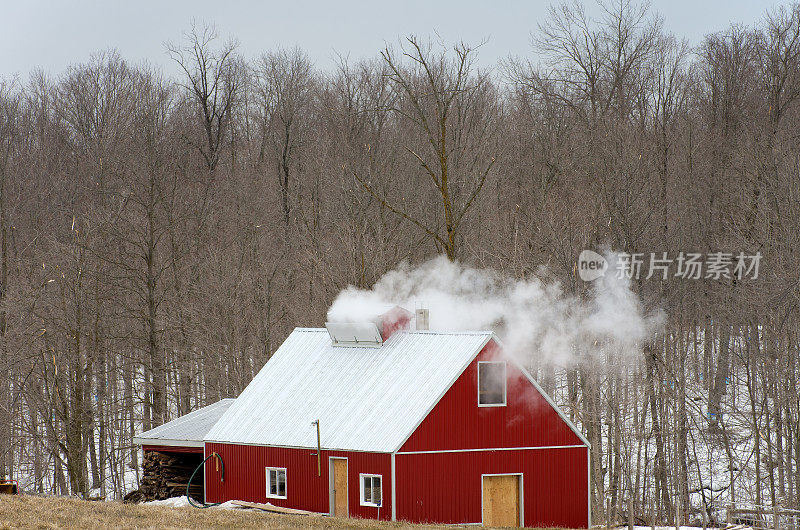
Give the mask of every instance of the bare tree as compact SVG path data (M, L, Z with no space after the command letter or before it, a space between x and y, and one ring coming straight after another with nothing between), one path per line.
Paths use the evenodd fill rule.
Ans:
M7 197L8 188L7 184L19 143L18 137L21 133L21 96L14 84L0 80L0 476L10 475L13 469L11 416L12 401L11 388L13 380L8 346L6 342L7 327L7 310L9 287L9 221L8 217L9 201Z
M261 136L259 154L259 161L265 163L268 157L271 162L267 167L274 165L280 192L282 210L285 224L289 225L291 212L290 185L297 176L295 172L299 170L299 151L307 140L309 121L308 113L312 103L314 80L311 65L306 55L300 50L296 48L262 55L258 62L256 77L258 84L257 92L259 100L258 114L261 125Z
M214 48L218 35L214 26L207 24L200 25L193 20L190 31L184 35L184 41L182 45L167 43L166 47L171 57L180 67L186 77L184 85L196 108L198 121L202 129L204 138L203 142L197 142L190 136L189 141L200 153L208 169L213 171L219 162L221 149L226 136L231 128L231 113L240 89L237 73L235 52L238 44L235 40L229 40L217 49Z
M413 36L406 39L407 48L400 53L410 64L403 64L398 56L388 47L381 53L388 70L387 75L397 95L395 102L387 109L408 126L414 142L405 142L405 149L437 193L435 204L440 218L431 218L420 212L410 212L403 198L390 198L373 184L369 177L354 172L355 177L364 188L387 208L423 230L451 261L457 258L459 246L458 238L466 215L474 205L495 162L496 121L493 116L498 111L487 74L474 71L473 63L475 50L464 44L455 46L452 58L445 52L436 53Z

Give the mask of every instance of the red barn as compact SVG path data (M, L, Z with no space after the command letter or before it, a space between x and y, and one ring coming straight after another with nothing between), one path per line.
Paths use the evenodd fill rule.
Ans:
M590 524L589 479L589 444L518 361L505 353L493 332L411 331L403 328L410 314L397 308L372 322L327 325L327 329L296 328L205 437L205 455L219 454L225 469L212 457L205 465L205 494L207 503L238 499L343 516L436 523L481 523L502 526L559 526L586 529Z

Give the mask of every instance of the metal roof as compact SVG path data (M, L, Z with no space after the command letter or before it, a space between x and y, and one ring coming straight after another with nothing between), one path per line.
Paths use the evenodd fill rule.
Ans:
M145 432L138 436L133 438L133 443L140 445L155 445L172 446L203 447L203 441L205 436L214 425L223 415L236 399L230 398L221 400L175 419Z
M316 448L316 429L310 422L320 419L321 447L328 449L380 452L393 452L399 448L493 335L489 332L454 332L422 331L396 332L380 347L335 347L326 329L296 328L207 435L205 441Z

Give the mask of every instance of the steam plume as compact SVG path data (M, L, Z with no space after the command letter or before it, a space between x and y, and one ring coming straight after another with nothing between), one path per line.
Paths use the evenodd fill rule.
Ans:
M371 290L362 290L351 286L342 291L331 306L328 317L331 321L359 321L375 315L388 304L396 304L411 310L421 305L430 309L430 329L443 331L494 330L509 351L523 361L533 361L571 367L581 360L590 361L603 349L612 350L621 361L633 361L639 358L642 343L648 340L661 321L660 313L646 315L637 297L629 288L629 280L617 278L614 254L609 254L610 267L605 276L593 282L591 295L588 300L566 295L558 283L546 283L540 279L516 280L503 276L492 270L472 268L437 257L416 267L404 263L381 277Z

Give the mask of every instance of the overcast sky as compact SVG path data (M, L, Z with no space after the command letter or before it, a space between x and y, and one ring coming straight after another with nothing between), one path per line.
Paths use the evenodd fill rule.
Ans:
M53 0L0 0L0 77L19 75L23 80L37 67L54 74L62 73L69 65L87 61L93 52L116 47L131 62L147 60L171 73L175 71L164 51L164 41L180 39L192 17L214 23L222 36L232 35L240 41L240 52L249 59L267 50L298 45L306 51L314 63L322 68L330 68L335 62L337 53L356 59L374 56L387 43L396 43L399 37L413 33L421 36L438 35L448 44L462 39L471 44L488 39L478 54L482 66L491 66L508 55L530 55L529 35L546 13L549 0L499 0L493 1L467 0L383 2L362 0L253 2L234 0L129 0L125 1ZM696 45L705 34L721 30L734 22L752 25L762 17L766 10L789 2L774 0L653 0L652 7L664 16L666 29ZM594 9L595 0L586 0L587 7Z

